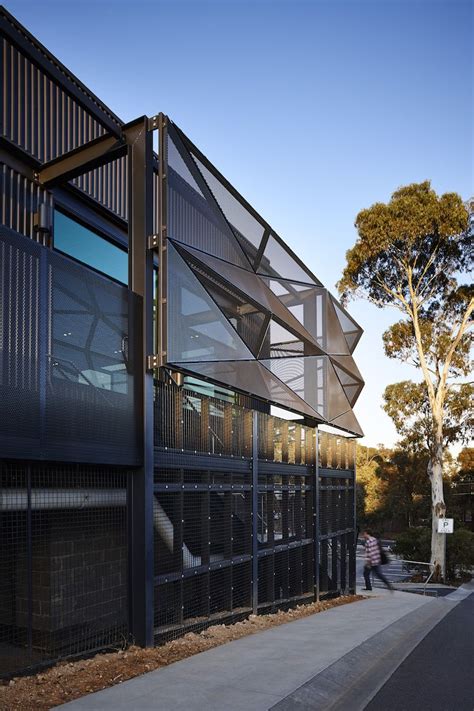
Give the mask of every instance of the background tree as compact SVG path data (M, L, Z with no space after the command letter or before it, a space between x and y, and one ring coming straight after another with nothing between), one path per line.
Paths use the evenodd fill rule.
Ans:
M445 577L445 559L443 535L437 533L438 519L445 516L446 508L444 500L442 471L445 434L445 403L450 387L450 379L466 375L469 371L468 353L469 349L468 331L474 307L471 288L458 283L459 275L467 272L472 264L472 241L469 231L468 212L459 195L451 193L438 196L428 181L409 185L394 192L389 203L377 203L359 213L355 223L359 236L353 248L346 253L347 263L338 286L344 300L351 296L365 297L380 308L391 306L403 313L403 320L394 325L386 334L385 345L387 355L412 363L421 369L429 403L430 450L427 470L431 485L432 511L431 560L435 565L437 577Z
M459 454L457 458L456 469L451 481L451 485L449 495L451 509L455 512L459 524L470 528L474 533L474 448L470 447L465 447Z

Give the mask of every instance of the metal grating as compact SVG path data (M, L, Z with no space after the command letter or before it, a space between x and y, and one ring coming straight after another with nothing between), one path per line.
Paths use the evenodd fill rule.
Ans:
M63 658L113 646L122 646L127 640L127 576L126 475L123 471L73 465L2 462L0 466L0 677Z

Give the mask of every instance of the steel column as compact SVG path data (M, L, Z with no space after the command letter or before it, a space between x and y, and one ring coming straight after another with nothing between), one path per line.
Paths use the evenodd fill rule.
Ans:
M252 603L253 613L257 615L258 609L258 412L253 410L252 417Z
M136 341L137 353L135 373L135 402L143 456L143 466L132 473L130 492L129 543L131 612L130 631L136 643L142 646L152 646L154 641L154 590L153 529L153 473L154 469L153 452L153 373L147 370L147 356L153 352L153 253L148 248L148 239L153 229L153 153L152 132L148 130L148 120L143 116L127 133L129 169L129 287L142 299L142 308L136 324Z
M316 428L315 456L314 473L315 471L313 490L313 519L314 525L313 529L314 551L314 571L315 593L316 601L320 601L320 579L319 572L320 566L319 543L319 524L320 520L319 511L319 502L320 498L319 483L319 429Z

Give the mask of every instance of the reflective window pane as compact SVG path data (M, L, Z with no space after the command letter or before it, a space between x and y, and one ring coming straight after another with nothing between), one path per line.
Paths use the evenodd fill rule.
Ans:
M54 248L99 271L125 284L128 284L128 256L126 252L71 218L56 210L54 216Z

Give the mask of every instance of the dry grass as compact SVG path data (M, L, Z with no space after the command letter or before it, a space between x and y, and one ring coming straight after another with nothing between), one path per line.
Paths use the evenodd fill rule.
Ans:
M196 654L251 634L339 606L365 599L361 594L296 607L288 611L282 611L272 614L256 616L252 615L246 620L230 625L215 625L199 633L188 633L183 637L169 642L159 647L144 649L137 647L131 647L124 651L99 654L92 658L71 662L62 662L44 672L32 676L15 678L0 687L0 711L7 711L19 709L25 711L44 711L82 696L114 685L147 672L163 667Z

